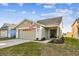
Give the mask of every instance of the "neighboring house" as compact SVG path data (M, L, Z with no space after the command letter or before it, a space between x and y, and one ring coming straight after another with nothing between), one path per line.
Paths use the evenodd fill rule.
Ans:
M2 38L9 37L9 38L17 36L16 35L16 30L14 28L17 26L14 24L10 24L7 23L3 24L3 25L0 29L0 37Z
M36 24L33 22L29 20L25 19L26 20L23 20L20 24L15 27L16 29L16 38L28 39L32 40L30 39L35 39L36 33Z
M72 34L73 38L75 38L79 39L79 19L76 19L74 23L72 25Z
M44 38L47 39L57 38L61 38L62 36L63 23L62 22L62 17L57 17L55 18L51 18L37 21L37 23L42 24L41 26L40 24L40 26L36 28L36 38L40 40Z

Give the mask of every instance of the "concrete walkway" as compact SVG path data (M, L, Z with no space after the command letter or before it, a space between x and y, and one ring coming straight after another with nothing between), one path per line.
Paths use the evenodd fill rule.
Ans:
M12 39L10 40L0 41L0 48L4 48L16 45L21 44L27 42L32 42L34 40L30 40L20 39Z
M35 41L33 42L43 43L47 43L53 40L50 40L52 39L48 40L40 41Z

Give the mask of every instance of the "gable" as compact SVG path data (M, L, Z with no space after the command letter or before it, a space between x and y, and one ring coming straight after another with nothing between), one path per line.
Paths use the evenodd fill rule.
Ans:
M18 28L23 28L31 26L33 23L34 22L27 20L22 21L18 26L15 27ZM36 26L35 22L33 26Z
M26 20L25 20L19 24L16 28L20 28L29 26L29 25L32 23Z

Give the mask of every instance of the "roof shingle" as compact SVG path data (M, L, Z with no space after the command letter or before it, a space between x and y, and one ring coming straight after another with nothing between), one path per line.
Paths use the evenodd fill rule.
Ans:
M40 20L36 22L44 25L47 26L58 26L62 21L62 17L55 17L57 18L52 18L41 20Z

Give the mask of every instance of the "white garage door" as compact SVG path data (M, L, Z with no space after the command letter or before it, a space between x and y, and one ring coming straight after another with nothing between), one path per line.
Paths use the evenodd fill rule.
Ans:
M7 37L7 30L1 30L1 37Z
M29 30L31 31L27 30L19 30L19 38L28 39L32 40L35 39L35 35L36 31L34 30Z

